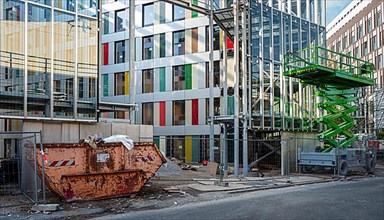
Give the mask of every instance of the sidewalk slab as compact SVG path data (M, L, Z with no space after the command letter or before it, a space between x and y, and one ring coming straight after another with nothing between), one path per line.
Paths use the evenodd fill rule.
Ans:
M198 184L200 183L194 184L189 184L188 186L189 188L204 192L224 191L226 191L236 190L250 188L253 186L241 184L235 183L229 183L228 187L225 187L216 185L215 186L213 181L208 183L208 181L206 181L206 184Z

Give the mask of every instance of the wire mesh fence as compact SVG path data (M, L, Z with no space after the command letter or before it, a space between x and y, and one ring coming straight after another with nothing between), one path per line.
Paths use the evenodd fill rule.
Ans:
M0 132L0 195L6 195L23 194L31 201L36 204L40 203L45 203L45 189L44 182L39 176L44 176L43 170L38 168L36 153L42 145L38 143L38 139L41 139L41 132Z

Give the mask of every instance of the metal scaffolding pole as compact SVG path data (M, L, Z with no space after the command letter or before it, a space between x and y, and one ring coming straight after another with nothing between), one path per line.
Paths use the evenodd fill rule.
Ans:
M239 176L239 81L239 45L239 22L238 11L239 5L238 0L234 0L233 3L234 25L234 91L234 145L234 175L235 177Z
M209 115L210 121L209 119L210 132L210 136L209 134L210 140L210 157L209 161L214 163L214 123L213 119L214 111L213 82L214 78L213 70L214 72L213 65L213 0L210 0L210 9L211 9L209 17L209 52L210 50L209 57Z
M135 33L135 0L130 0L129 3L129 55L130 53L129 60L129 67L130 87L130 95L129 93L130 100L130 104L135 104L136 102L136 84L135 63L135 57L134 59L135 53L134 49ZM131 125L136 123L135 117L136 111L134 110L130 112L130 121Z
M247 122L248 113L247 102L247 77L248 73L247 68L247 55L246 57L247 49L247 42L246 25L247 27L246 18L246 6L243 6L242 13L242 47L241 51L242 55L242 107L243 115L242 119L243 125L243 159L243 175L244 177L248 176L248 147Z
M222 110L223 115L227 116L228 114L228 95L227 91L228 83L227 59L227 35L225 31L223 31L223 40L224 38L223 47L223 61L222 65L223 85L222 84L223 90L223 112ZM223 160L223 164L224 176L228 176L228 158L227 137L227 125L223 123L223 129L222 131L225 135L223 140L222 148L223 146L223 158L220 158ZM226 6L226 1L222 1L222 5L224 9Z

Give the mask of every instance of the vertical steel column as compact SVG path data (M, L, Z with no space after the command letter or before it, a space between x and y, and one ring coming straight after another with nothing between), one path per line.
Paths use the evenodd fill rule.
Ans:
M209 161L214 163L214 121L213 123L214 110L213 83L214 77L213 70L214 72L213 63L213 0L210 0L210 5L209 26L209 76L209 119L210 117L209 123L210 133L209 135L210 139L209 144L210 142L210 157Z
M248 116L249 114L248 121L248 126L251 127L252 127L252 34L251 29L252 25L251 18L251 3L249 0L248 5L248 29L247 34L248 32L247 40L248 38L248 50L247 54L248 66Z
M227 91L228 87L228 80L227 61L227 35L225 31L223 31L223 46L222 71L223 79L222 77L223 82L222 86L223 90L223 106L224 110L222 111L224 115L228 115L228 95ZM222 8L227 8L226 1L221 1L222 3Z
M234 0L233 4L234 22L234 175L235 177L239 176L239 81L239 46L239 21L238 12L239 4L238 0Z
M260 110L259 108L260 114L259 112L260 122L260 128L264 130L264 86L264 45L264 27L262 26L258 34L260 39L259 42L259 57L261 57L261 60L260 58L258 59L259 65L259 77L260 79L259 94ZM264 11L263 13L264 4L259 4L261 5L260 10L261 15L260 18L260 24L263 24L264 20Z
M75 3L75 73L73 85L73 95L74 103L73 107L74 109L73 114L74 112L74 118L77 119L77 110L78 92L78 56L79 38L79 31L78 12L78 0L76 0Z
M310 1L308 0L306 0L306 18L308 21L312 21L310 19L311 14L310 16Z
M314 13L315 11L314 15L311 16L314 16L314 23L319 24L319 6L318 8L319 4L319 0L314 0Z
M321 21L320 25L325 26L326 22L326 10L325 12L326 6L326 1L321 1Z
M135 53L134 49L135 35L135 1L137 0L130 0L129 3L129 51L130 55L129 60L129 66L130 88L130 95L129 93L130 100L130 104L135 104L136 102L136 84L135 61L135 57L134 59ZM136 109L130 111L130 123L135 125L136 121Z
M247 132L248 128L247 121L248 116L247 97L247 77L248 73L247 68L247 55L246 57L247 49L247 27L246 18L247 14L246 10L247 6L243 4L242 11L242 44L241 48L242 58L242 108L243 114L242 113L243 130L243 175L244 177L248 176L248 136Z
M28 93L28 1L25 2L24 15L24 58L24 101L23 105L24 117L27 117L27 105L28 101L27 97Z
M54 106L53 108L54 103L54 99L53 94L54 90L53 86L54 80L54 39L54 11L53 6L54 8L54 3L52 0L51 5L51 46L51 52L50 56L51 56L50 60L51 64L50 69L50 86L50 118L53 119L53 112Z

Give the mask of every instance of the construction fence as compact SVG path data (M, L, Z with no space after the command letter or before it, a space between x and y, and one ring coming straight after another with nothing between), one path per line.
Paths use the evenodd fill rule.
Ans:
M41 151L43 146L40 142L41 138L41 132L0 132L0 195L11 195L24 194L33 204L45 203L45 181L39 177L44 175L44 169L37 169L37 161L36 152Z

